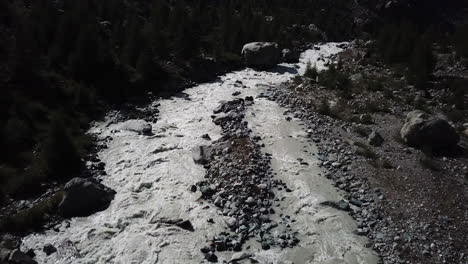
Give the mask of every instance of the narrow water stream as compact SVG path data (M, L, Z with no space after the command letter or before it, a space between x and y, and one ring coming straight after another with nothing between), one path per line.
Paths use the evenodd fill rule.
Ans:
M284 64L271 72L261 72L248 69L227 74L221 77L219 81L200 85L186 90L187 97L159 100L160 119L153 126L153 136L142 136L131 132L119 130L121 124L112 122L115 113L110 113L106 120L95 124L90 132L101 138L112 137L107 149L99 153L100 159L106 163L107 176L102 176L103 183L118 192L108 209L88 217L74 218L51 230L24 238L22 247L35 249L38 263L201 263L205 261L200 251L201 246L210 238L226 229L226 225L216 209L199 198L201 194L188 191L190 186L203 179L205 173L203 167L193 163L191 149L208 142L200 137L207 132L214 141L221 136L221 130L211 120L212 111L218 106L220 101L236 98L231 94L239 90L239 97L252 96L256 97L268 87L282 83L303 72L308 61L320 68L324 67L325 60L320 60L340 51L336 43L328 43L303 53L299 65ZM262 250L254 245L246 251L254 254L260 263L330 263L360 263L365 264L378 263L375 254L365 247L366 239L353 234L356 225L346 213L318 205L325 200L339 200L340 196L317 166L316 147L305 139L305 129L298 120L286 121L283 114L286 109L280 107L275 103L259 97L249 111L247 120L254 133L262 137L266 152L272 154L272 164L278 178L284 181L292 190L277 210L296 219L293 228L299 232L300 243L296 248ZM161 218L190 220L194 228L194 232L156 222ZM60 249L48 257L41 250L47 242ZM220 254L220 261L230 259L230 253ZM301 165L298 159L303 159L308 165ZM212 224L207 219L214 219Z

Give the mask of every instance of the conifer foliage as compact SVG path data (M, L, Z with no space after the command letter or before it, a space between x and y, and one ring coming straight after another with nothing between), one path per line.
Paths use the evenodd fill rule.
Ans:
M131 0L5 0L0 2L0 83L2 95L0 99L0 146L3 150L0 154L0 194L16 195L26 183L30 186L39 186L39 182L51 178L65 180L78 174L88 141L82 138L90 119L100 114L103 104L120 104L130 97L151 91L155 94L168 92L189 77L196 61L207 58L236 65L240 62L239 53L245 43L255 41L277 41L283 46L290 46L293 38L291 31L292 25L307 25L317 22L319 28L326 25L332 27L330 20L316 16L319 12L310 1L270 0L145 0L141 1ZM300 37L305 41L315 40L317 36L307 34ZM320 5L329 4L323 0L314 0Z

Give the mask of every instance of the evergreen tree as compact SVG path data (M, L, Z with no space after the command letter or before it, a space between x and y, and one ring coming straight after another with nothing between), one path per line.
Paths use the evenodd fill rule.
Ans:
M122 52L121 57L122 62L131 66L134 67L136 66L136 62L139 55L139 39L140 27L137 15L133 14L130 19L127 19L125 34L125 40L124 47Z
M464 57L468 58L468 23L467 25L459 26L456 31L454 37L454 45L458 54L463 57Z
M86 23L81 26L79 35L77 43L74 51L70 57L70 65L73 73L76 78L85 80L86 81L92 81L96 77L97 73L99 67L97 63L98 53L98 43L97 22L90 18L90 21Z
M422 35L424 36L420 37L415 46L412 54L409 60L408 67L408 80L412 83L418 88L425 89L435 66L435 58L432 53L432 43L430 39L427 35Z
M43 154L45 169L46 173L51 177L56 178L67 178L78 171L78 169L83 165L79 154L68 132L62 119L56 116L52 120L43 150Z

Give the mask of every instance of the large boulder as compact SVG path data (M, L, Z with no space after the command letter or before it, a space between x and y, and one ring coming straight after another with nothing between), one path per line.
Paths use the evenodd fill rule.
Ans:
M280 52L277 44L272 42L252 42L254 43L249 43L243 46L242 52L242 56L245 62L249 67L260 68L264 69L267 68L271 68L277 65L279 61L280 57Z
M203 146L194 147L196 148L192 149L192 157L195 163L203 165L208 164L208 163L211 159L211 156L213 152L213 148L211 146L207 146L201 145Z
M460 138L455 129L445 120L435 117L431 117L422 111L416 110L408 113L405 123L400 132L401 137L409 146L416 147L429 147L433 150L438 150L449 149L455 147L459 141Z
M282 53L282 62L289 63L298 63L299 61L300 56L299 53L289 49L283 49L281 53Z
M66 217L88 216L96 212L106 209L114 198L115 194L115 191L92 179L74 178L65 185L64 192L64 197L59 205L59 209L62 215Z
M152 131L152 125L147 122L143 120L142 120L132 119L134 120L129 120L125 122L121 125L121 129L124 130L135 132L145 135L151 135Z

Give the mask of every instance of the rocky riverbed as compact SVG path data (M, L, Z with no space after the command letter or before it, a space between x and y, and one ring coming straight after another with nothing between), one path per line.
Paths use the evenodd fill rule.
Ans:
M263 263L378 263L377 254L367 246L366 229L347 214L350 208L354 211L360 206L339 193L327 176L347 163L333 164L329 169L323 168L322 153L308 136L313 130L276 103L265 98L269 89L303 73L309 61L323 68L347 43L328 43L304 52L299 64L283 64L271 71L242 70L221 76L218 81L193 87L176 97L158 100L141 111L158 114L158 118L147 118L145 122L129 122L118 113L110 113L105 121L96 123L89 132L98 137L105 146L98 152L98 157L104 164L104 171L98 180L117 192L108 209L86 217L76 217L65 221L43 232L32 234L24 238L21 247L23 251L33 250L39 263L185 263L257 261ZM203 157L209 148L213 151L209 158Z

